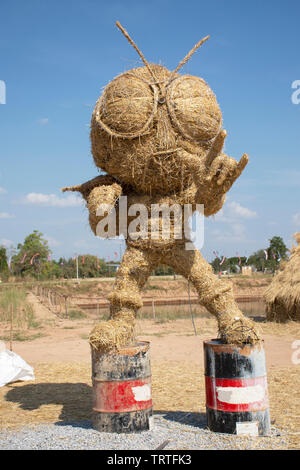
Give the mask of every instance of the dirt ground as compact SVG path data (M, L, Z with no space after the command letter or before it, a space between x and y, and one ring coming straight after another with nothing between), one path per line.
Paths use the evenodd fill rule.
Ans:
M0 389L0 429L17 428L27 424L42 422L55 422L60 420L89 419L91 392L90 348L88 341L89 332L96 321L95 316L89 315L85 318L75 320L59 318L40 303L36 297L30 294L29 299L33 306L36 317L40 322L39 337L29 341L13 341L13 351L34 367L36 380L28 383L22 382L6 385ZM217 334L217 326L214 318L199 317L195 318L196 335L190 318L173 320L163 323L156 323L152 320L137 320L137 336L139 340L150 341L154 410L177 410L196 412L205 412L205 401L203 369L203 340L215 338ZM289 448L300 448L300 418L298 408L300 401L300 365L292 362L293 342L300 339L300 324L293 322L283 325L258 320L264 335L270 399L271 419L289 439ZM79 400L78 393L82 395Z
M28 299L33 306L36 318L42 322L41 336L31 341L14 342L13 350L30 363L59 361L90 362L90 349L88 341L89 332L96 321L95 316L90 315L86 318L78 320L63 319L59 318L39 302L38 298L30 293ZM151 356L153 361L187 361L191 360L196 363L203 364L203 341L217 336L217 324L214 318L195 318L196 335L194 330L191 318L183 319L161 323L157 323L152 320L137 320L136 334L139 340L150 341L151 345ZM263 331L265 346L267 366L282 367L291 365L291 357L293 352L292 345L294 340L300 339L300 325L291 321L288 325L277 325L269 322L260 324Z

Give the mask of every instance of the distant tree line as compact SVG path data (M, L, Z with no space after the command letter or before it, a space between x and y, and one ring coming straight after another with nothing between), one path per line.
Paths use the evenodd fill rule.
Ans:
M22 279L33 278L40 280L55 279L66 279L81 278L110 277L115 276L120 262L112 261L107 262L105 259L89 254L78 255L78 257L68 258L61 257L57 261L51 259L51 251L48 244L48 241L43 238L45 236L40 232L35 230L26 237L23 243L19 243L9 256L5 247L0 246L0 278L3 282L11 276ZM159 265L153 272L154 275L173 275L173 269L164 265Z
M41 232L35 230L25 238L23 244L19 243L8 259L6 247L0 247L0 276L1 280L5 280L12 276L19 278L51 279L60 278L68 279L77 277L82 278L105 277L115 276L119 263L114 261L106 262L105 259L89 254L85 254L72 258L66 258L62 257L57 261L51 259L51 251ZM267 248L258 250L248 257L244 256L240 257L239 256L227 258L224 256L216 256L211 264L215 272L228 271L232 273L236 273L240 271L243 266L252 266L258 271L263 272L267 270L273 272L278 269L280 261L288 258L288 249L280 236L275 236L269 240L269 245ZM165 265L159 265L153 272L154 275L174 275L173 269Z
M252 266L256 271L261 272L269 271L270 272L275 272L279 267L281 260L288 260L288 249L283 240L280 236L275 236L269 239L269 246L266 248L260 249L256 251L248 257L244 256L239 257L239 256L227 258L224 256L216 256L211 264L216 273L226 271L233 273L237 273L240 272L243 266Z

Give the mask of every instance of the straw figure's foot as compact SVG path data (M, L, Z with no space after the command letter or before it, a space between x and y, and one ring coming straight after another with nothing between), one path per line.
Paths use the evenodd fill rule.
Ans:
M250 319L245 317L241 314L236 314L238 315L232 316L219 317L219 337L224 343L229 344L243 345L244 344L254 344L262 340L260 328Z
M101 322L96 325L91 332L89 337L89 341L92 347L97 350L101 352L109 352L118 351L121 347L129 345L134 342L134 324L124 320L125 319L112 319L110 320Z

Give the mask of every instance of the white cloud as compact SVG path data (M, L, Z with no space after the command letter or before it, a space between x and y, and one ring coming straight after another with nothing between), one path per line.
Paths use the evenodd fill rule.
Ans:
M256 211L253 211L245 207L241 206L238 202L232 201L233 202L229 202L227 206L231 215L246 219L252 219L257 217L257 215Z
M0 219L8 219L15 218L15 216L7 213L5 212L0 212Z
M224 206L214 217L214 221L217 223L217 227L214 227L211 233L215 240L221 243L243 242L247 242L247 229L244 224L247 220L256 218L258 214L254 211L249 209L234 201L229 201ZM222 223L221 229L219 223Z
M297 213L293 215L293 222L296 226L300 226L300 213Z
M222 209L214 216L214 219L219 222L233 223L234 222L241 219L252 219L257 217L257 212L249 209L234 201L225 203Z
M220 229L216 229L212 230L212 234L216 241L223 242L237 242L246 241L246 228L243 224L237 223L235 223L231 225L226 230Z
M47 240L50 247L56 247L61 245L61 242L50 236L46 235L44 235L44 238Z
M66 198L61 198L54 194L30 193L25 196L22 203L42 206L55 207L72 207L79 206L83 204L82 198L73 194L69 194Z
M1 240L0 238L0 246L9 247L13 245L13 241L6 239L2 238Z
M49 119L47 118L40 118L37 122L39 123L37 124L43 125L47 125L49 123Z
M2 187L0 187L0 194L6 194L7 192L7 190L6 190Z

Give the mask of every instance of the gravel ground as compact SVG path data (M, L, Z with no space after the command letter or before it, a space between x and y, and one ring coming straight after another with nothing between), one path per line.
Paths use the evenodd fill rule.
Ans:
M101 433L93 429L91 421L85 421L66 423L42 424L3 433L0 433L0 450L155 450L162 444L168 441L163 450L201 450L206 449L215 450L282 449L288 447L284 436L272 426L271 437L255 437L213 433L207 429L204 420L195 422L195 418L190 413L170 412L164 414L154 415L154 424L152 430L134 434Z

